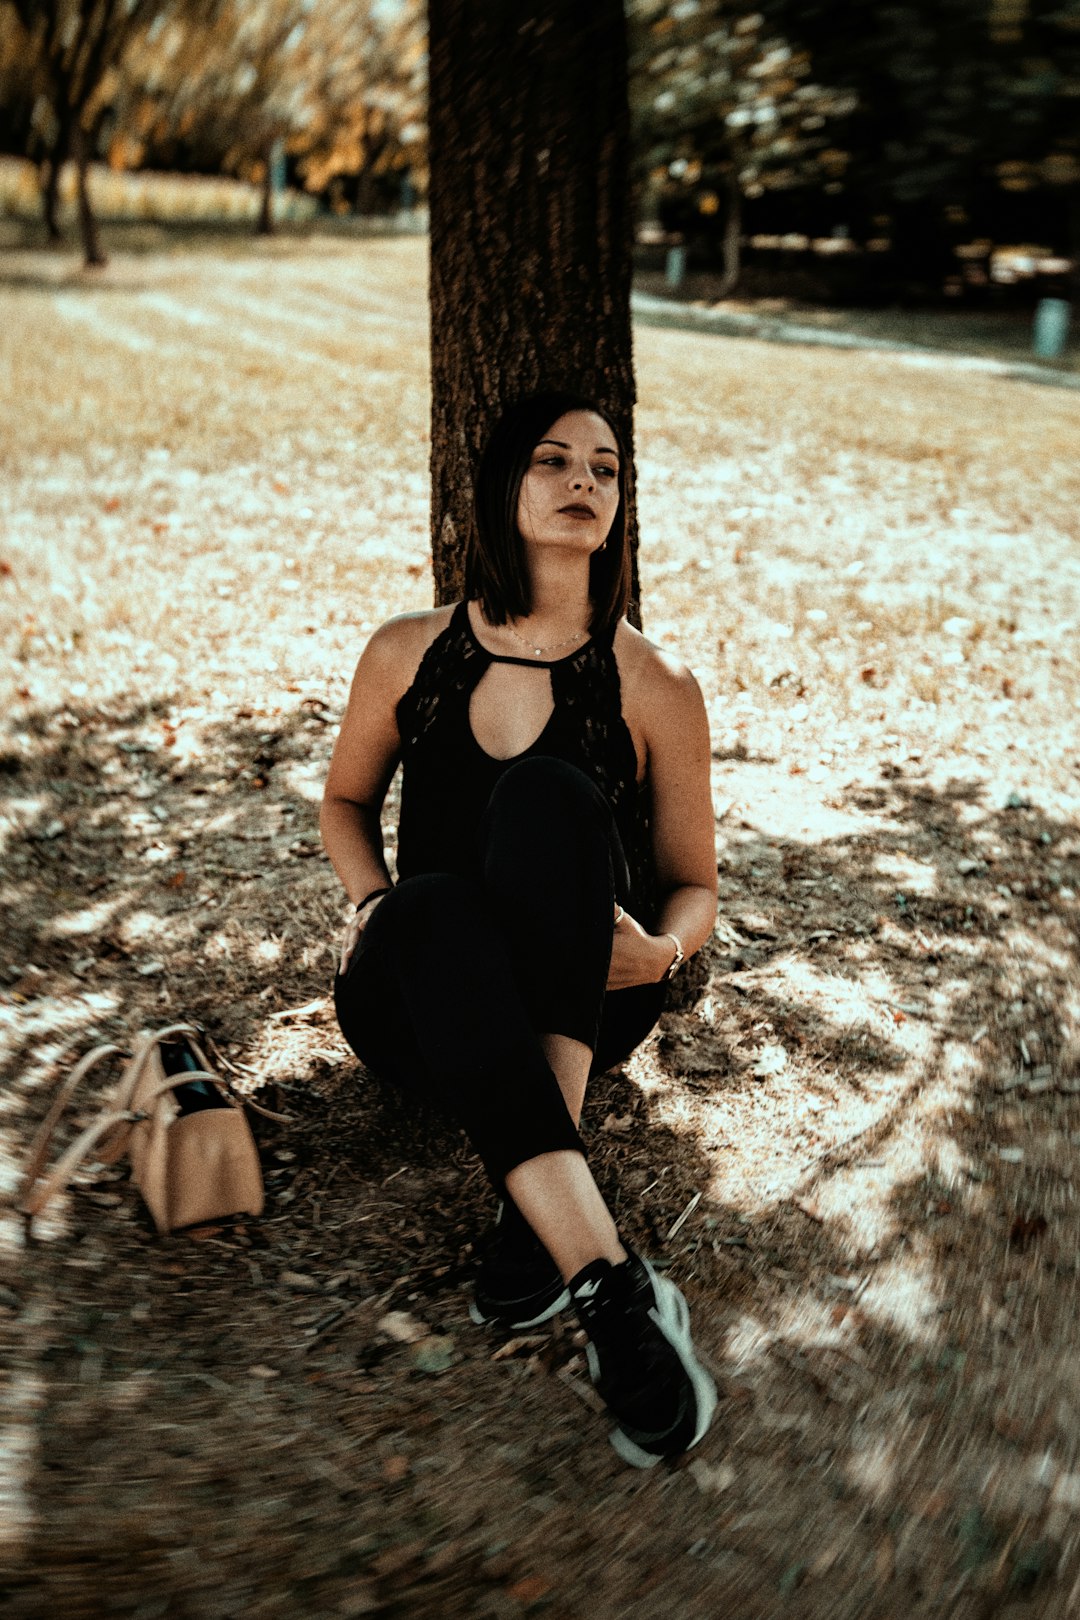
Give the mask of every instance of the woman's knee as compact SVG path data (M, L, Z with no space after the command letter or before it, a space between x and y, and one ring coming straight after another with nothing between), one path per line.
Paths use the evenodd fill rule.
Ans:
M516 816L523 812L548 817L553 814L591 815L610 818L607 802L597 786L585 772L567 761L550 756L538 755L512 763L501 776L492 793L489 808L491 812L497 814L509 809Z
M452 872L433 872L419 875L402 880L385 895L373 912L367 929L373 941L383 934L401 929L410 937L415 938L418 931L440 926L461 915L463 909L475 904L478 897L478 887L467 878Z

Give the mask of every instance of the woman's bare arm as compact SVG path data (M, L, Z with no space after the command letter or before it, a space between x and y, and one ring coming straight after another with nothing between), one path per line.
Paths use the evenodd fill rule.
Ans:
M401 754L395 707L408 686L430 634L430 613L391 620L373 634L358 662L325 785L320 816L320 830L325 848L353 904L373 890L391 883L384 858L380 816L386 793Z
M717 908L717 875L714 815L711 790L711 749L705 705L697 681L689 670L666 671L648 727L649 768L652 791L652 828L659 889L663 899L656 929L662 934L669 930L677 935L687 956L698 950L712 934Z
M647 750L653 844L661 903L654 934L648 934L630 918L616 927L609 988L661 979L674 958L674 944L666 936L669 931L677 936L687 957L699 949L711 935L716 915L717 874L710 774L711 749L704 701L694 675L654 648L638 643L638 666L631 684L638 731Z

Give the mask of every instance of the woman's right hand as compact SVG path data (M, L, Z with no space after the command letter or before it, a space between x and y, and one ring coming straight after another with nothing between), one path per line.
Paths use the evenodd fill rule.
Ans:
M353 913L348 920L342 943L339 970L339 975L344 975L355 952L361 937L374 911L385 895L380 894L371 898L360 910Z

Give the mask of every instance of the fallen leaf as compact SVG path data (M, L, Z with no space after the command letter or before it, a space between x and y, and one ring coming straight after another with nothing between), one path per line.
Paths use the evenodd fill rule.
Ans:
M749 938L762 938L770 940L778 939L778 931L770 920L761 914L754 912L744 912L737 915L736 921L741 932Z
M280 1376L280 1369L273 1368L262 1364L255 1364L247 1369L250 1376L263 1380L268 1380L276 1378Z
M1046 1232L1048 1222L1042 1214L1031 1215L1020 1213L1015 1218L1010 1229L1009 1242L1013 1248L1024 1248L1034 1239Z
M793 1205L802 1213L815 1222L823 1224L825 1217L817 1202L810 1198L804 1198L795 1196L792 1200Z
M318 1280L307 1274L286 1270L279 1274L278 1280L281 1285L299 1291L309 1292L318 1291L320 1287Z
M411 1355L412 1364L415 1370L427 1374L439 1374L449 1369L458 1359L453 1338L449 1336L437 1335L430 1335L414 1345Z
M788 1062L788 1055L785 1047L779 1043L767 1043L762 1049L753 1066L752 1072L756 1078L765 1079L777 1077L785 1072Z
M547 1342L546 1335L524 1335L509 1339L498 1347L490 1357L491 1361L500 1361L511 1358L525 1351L531 1350Z
M409 1459L403 1455L393 1455L383 1459L382 1468L383 1475L388 1483L397 1483L401 1481L409 1474Z
M386 1314L378 1320L376 1326L378 1332L398 1343L414 1343L429 1336L429 1328L418 1319L406 1311L395 1311Z
M1074 1512L1080 1512L1080 1473L1062 1473L1057 1479L1051 1492L1051 1501Z
M634 1116L630 1114L619 1116L612 1112L606 1116L601 1126L602 1131L609 1134L625 1134L632 1128L634 1121Z
M699 1459L691 1463L688 1470L701 1491L719 1493L729 1488L737 1479L737 1472L734 1466L728 1462L713 1466L704 1460Z
M894 1579L896 1570L896 1550L895 1543L891 1535L886 1534L879 1543L874 1560L874 1569L875 1577L879 1584L888 1584Z
M536 1574L520 1578L506 1588L507 1595L515 1602L526 1605L536 1602L552 1590L551 1582Z
M373 1559L370 1566L373 1573L383 1579L400 1573L418 1562L427 1549L427 1542L418 1538L386 1550ZM352 1590L350 1585L350 1610L352 1607Z
M993 1428L999 1435L1016 1443L1020 1443L1025 1438L1027 1431L1027 1425L1017 1416L1007 1411L1003 1406L995 1411L992 1421Z

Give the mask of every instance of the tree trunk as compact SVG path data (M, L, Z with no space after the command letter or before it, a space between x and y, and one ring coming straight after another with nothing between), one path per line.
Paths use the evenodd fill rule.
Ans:
M41 168L41 192L43 219L46 227L47 239L50 245L59 245L63 239L59 221L59 186L62 163L62 158L55 152L43 161Z
M273 206L273 145L267 147L259 213L257 225L257 234L261 236L272 236L275 232L275 226Z
M723 262L723 275L717 295L721 299L731 296L736 290L741 274L742 195L737 166L733 164L728 180L727 212L722 244Z
M88 185L88 149L84 131L77 123L72 133L72 153L76 166L79 221L84 250L85 268L104 267L108 261L101 247L97 221L93 212Z
M492 5L489 0L430 0L430 292L432 359L432 524L436 602L447 602L461 595L464 551L472 520L472 470L492 423L511 400L534 389L564 387L596 398L610 411L630 454L627 478L637 620L637 572L632 465L634 385L629 301L632 263L625 24L621 0L528 0L518 5Z

